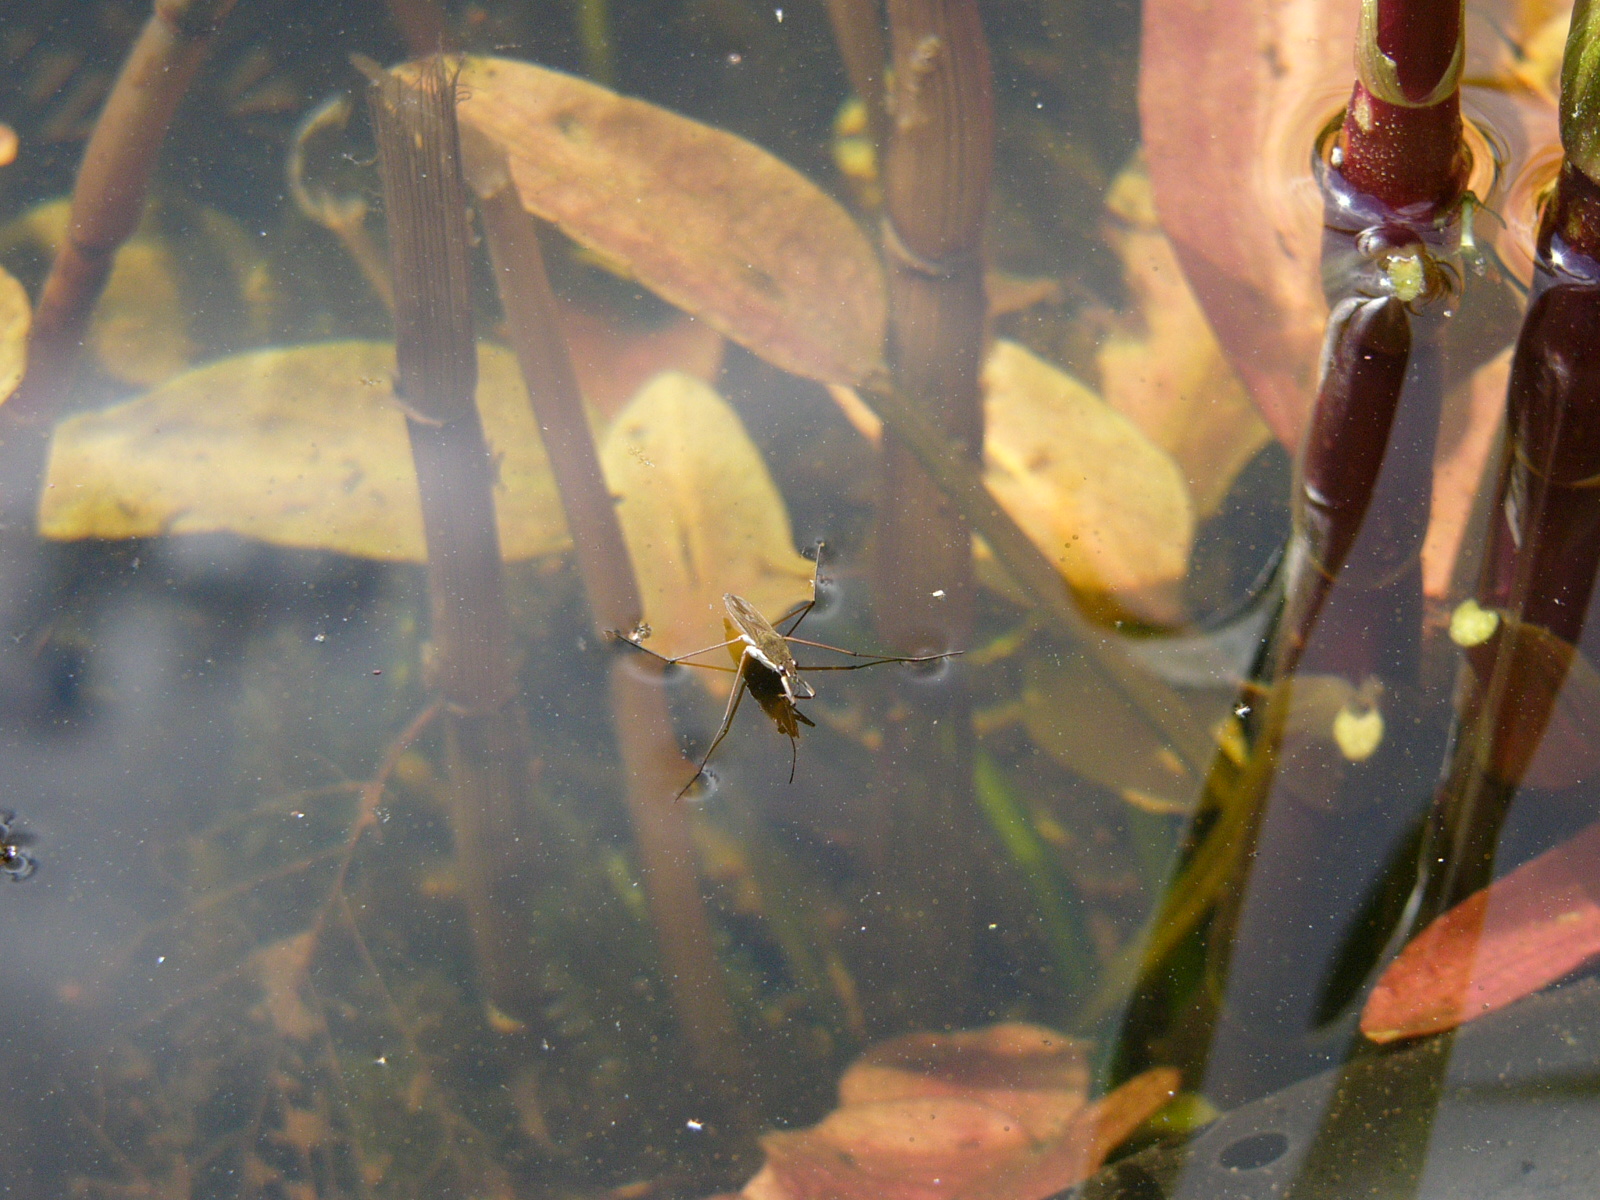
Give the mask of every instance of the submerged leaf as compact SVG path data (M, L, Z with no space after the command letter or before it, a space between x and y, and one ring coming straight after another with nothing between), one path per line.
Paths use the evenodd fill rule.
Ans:
M986 401L986 480L995 497L1077 590L1113 595L1122 606L1150 620L1171 619L1176 608L1171 589L1185 574L1195 518L1185 483L1174 461L1082 383L1018 345L998 340L983 370Z
M634 275L640 282L783 369L826 382L854 384L880 367L886 320L885 288L874 249L845 210L802 175L762 149L736 136L562 73L505 58L468 58L461 74L460 119L505 146L523 206Z
M1408 945L1382 975L1362 1013L1361 1029L1372 1041L1384 1043L1448 1029L1502 1007L1557 980L1600 955L1600 824L1593 825L1576 837L1526 863L1438 918Z
M1089 1082L1088 1045L1047 1027L1018 1022L1005 1022L984 1028L950 1033L913 1032L870 1047L845 1073L838 1084L841 1106L936 1097L958 1097L983 1102L1017 1119L1032 1139L1057 1135L1084 1105Z
M616 510L633 560L653 649L665 654L683 654L723 640L723 592L736 592L774 621L795 604L808 599L812 564L795 552L785 505L762 459L733 410L707 384L674 371L655 377L614 421L602 443L601 458L607 481L621 498ZM704 672L712 687L726 685L726 675Z
M0 268L0 402L9 397L19 384L25 370L28 336L31 324L31 312L25 289L14 277Z
M255 334L264 328L277 295L270 274L258 248L235 221L209 208L176 203L152 206L136 233L120 247L90 323L86 345L100 369L113 378L138 387L152 386L187 368L213 340L230 339L236 344L242 327ZM66 235L70 202L62 198L37 205L0 230L0 254L9 262L43 262L55 256Z
M1173 457L1186 477L1198 515L1209 516L1223 500L1237 473L1272 436L1226 360L1191 290L1155 213L1149 180L1141 163L1124 170L1113 185L1106 208L1117 220L1107 238L1122 260L1124 275L1137 304L1143 330L1112 333L1099 350L1098 360L1105 402L1134 421L1149 438Z
M390 560L423 561L426 555L417 488L404 417L392 394L393 348L387 343L344 341L254 352L209 363L127 403L64 420L55 431L39 516L40 536L57 539L141 537L225 531L278 544ZM559 551L567 542L563 516L515 361L504 349L480 344L479 404L487 438L500 463L496 498L502 553L510 560Z
M810 1129L769 1134L762 1140L768 1162L740 1194L747 1200L1040 1200L1087 1178L1117 1143L1171 1098L1178 1076L1171 1070L1146 1072L1096 1103L1086 1104L1087 1069L1082 1045L1054 1031L1031 1025L1003 1024L988 1029L950 1034L910 1034L871 1049L840 1081L841 1107Z
M1141 808L1170 813L1191 812L1202 786L1177 758L1146 717L1119 692L1108 688L1077 655L1057 664L1041 657L1029 658L1022 698L1023 723L1033 743L1068 769L1116 793Z

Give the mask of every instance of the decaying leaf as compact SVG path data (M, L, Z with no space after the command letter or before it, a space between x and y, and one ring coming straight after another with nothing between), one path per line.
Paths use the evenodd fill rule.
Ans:
M205 365L127 403L67 419L56 429L40 509L40 534L55 539L151 537L166 534L226 531L286 546L328 550L378 559L422 562L426 556L416 482L403 414L392 396L393 348L387 343L344 341L253 352ZM512 560L561 550L567 540L563 517L514 358L501 348L480 344L479 402L488 441L499 460L498 513L502 552Z
M1135 422L1151 440L1174 458L1187 479L1196 512L1203 517L1215 512L1237 473L1272 436L1227 362L1161 228L1143 163L1134 163L1119 175L1107 200L1107 210L1115 219L1107 238L1119 256L1144 329L1112 333L1098 354L1104 400Z
M1155 622L1170 619L1176 610L1172 589L1185 573L1195 520L1185 481L1173 460L1082 383L1012 342L997 341L984 369L986 420L986 482L998 500L1077 590L1114 596L1121 606Z
M685 653L723 640L723 593L736 592L773 620L809 596L812 564L795 552L786 509L766 466L733 410L709 386L692 377L671 371L653 379L613 422L601 446L602 465L613 492L621 497L616 510L634 562L647 622L653 631L650 647L664 654ZM725 689L729 677L704 671L707 685Z
M841 1107L811 1129L769 1134L762 1140L768 1162L739 1195L748 1200L1038 1200L1087 1178L1113 1146L1171 1098L1177 1083L1176 1071L1148 1071L1095 1104L1086 1103L1087 1072L1082 1044L1043 1027L1012 1023L956 1034L911 1034L871 1049L840 1081Z
M1146 717L1116 690L1107 688L1078 655L1056 664L1035 656L1029 658L1022 696L1022 720L1032 742L1070 770L1118 794L1140 808L1172 814L1191 812L1203 786L1172 753Z
M0 402L9 397L19 384L25 370L27 351L27 340L31 324L31 312L25 289L14 277L0 268Z
M1549 984L1600 956L1600 823L1567 842L1535 858L1438 918L1408 945L1382 975L1363 1011L1360 1027L1367 1037L1381 1044L1448 1029L1502 1007Z
M886 320L885 288L874 249L845 210L804 177L765 151L733 135L559 72L502 58L468 58L461 73L461 120L507 147L513 179L524 206L580 243L623 267L649 288L785 370L827 382L854 384L880 366Z

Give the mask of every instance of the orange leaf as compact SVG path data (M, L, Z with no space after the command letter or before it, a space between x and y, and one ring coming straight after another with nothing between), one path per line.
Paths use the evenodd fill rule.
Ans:
M783 369L825 382L856 384L880 367L887 313L884 281L872 246L845 209L800 174L752 142L560 72L504 58L469 58L461 74L460 118L507 149L513 180L525 209L555 224L572 239L619 265L652 290Z
M841 1107L811 1129L770 1134L762 1140L769 1161L740 1194L743 1200L1040 1200L1082 1180L1097 1168L1111 1148L1171 1098L1179 1080L1174 1070L1147 1071L1091 1106L1084 1103L1087 1074L1083 1044L1043 1027L1008 1022L985 1029L951 1034L914 1033L870 1049L841 1079Z
M1380 1043L1441 1031L1502 1007L1549 984L1600 955L1600 826L1599 822L1567 842L1535 858L1437 919L1409 944L1383 974L1364 1008L1360 1026L1368 1038Z

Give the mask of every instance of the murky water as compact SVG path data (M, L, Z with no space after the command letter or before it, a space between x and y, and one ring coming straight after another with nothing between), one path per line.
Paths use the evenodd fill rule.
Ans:
M879 265L884 182L821 5L578 1L449 5L431 43L567 70L660 107L630 116L635 158L565 176L601 215L540 209L544 256L624 553L605 562L580 524L576 549L516 360L485 245L473 244L470 289L502 572L504 695L465 704L437 630L452 599L423 561L443 543L418 508L415 405L396 396L381 184L355 54L398 63L432 5L241 3L227 16L159 154L147 217L121 254L85 340L49 455L10 450L13 503L0 534L0 804L34 873L0 885L6 1187L17 1196L699 1197L740 1190L770 1155L822 1189L760 1195L1050 1196L1087 1173L1082 1104L1127 1085L1096 1119L1137 1150L1344 1059L1443 754L1459 654L1444 629L1474 577L1497 406L1490 357L1513 337L1528 263L1514 252L1541 121L1483 88L1475 110L1504 168L1469 276L1449 393L1408 678L1346 679L1315 655L1270 752L1243 680L1272 624L1270 575L1289 531L1290 457L1249 398L1313 373L1323 305L1311 251L1292 244L1331 90L1312 82L1263 152L1272 180L1251 202L1302 279L1251 359L1182 284L1194 214L1173 218L1160 136L1139 156L1139 11L1042 1L986 7L997 137L985 235L987 484L1005 517L965 556L970 504L885 462L872 373L823 361L840 345L892 338L902 381L917 335ZM37 298L86 135L147 9L110 0L8 11L0 108L21 149L0 177L0 261ZM1584 827L1594 801L1581 722L1510 813L1501 858L1520 863ZM667 671L608 632L671 659L721 637L724 592L746 597L792 644L814 699L721 647ZM1256 842L1255 898L1206 839L1258 791L1275 805ZM581 155L610 134L563 91L547 124ZM467 74L462 108L511 122L499 81ZM1241 1188L1285 1152L1269 1139L1223 1163ZM789 165L756 168L706 129L735 133ZM1475 1037L1479 1057L1538 1038L1519 1025ZM761 1138L829 1115L832 1143ZM1307 1139L1333 1104L1315 1099L1281 1128ZM813 209L779 238L773 196ZM733 683L752 689L710 757ZM789 306L755 333L743 318L773 295ZM1349 748L1378 711L1381 751ZM920 666L850 656L960 656ZM813 596L816 602L798 631L778 618ZM1208 928L1238 935L1229 966ZM890 1175L850 1174L881 1152ZM861 280L846 297L814 280Z

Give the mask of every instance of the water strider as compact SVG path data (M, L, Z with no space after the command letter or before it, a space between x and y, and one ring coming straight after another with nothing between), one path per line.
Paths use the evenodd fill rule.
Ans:
M793 636L817 600L823 544L818 542L811 598L772 624L746 599L732 593L724 593L726 640L683 655L667 657L641 645L649 630L644 625L630 634L612 630L609 636L648 654L667 665L682 665L722 671L730 668L688 661L704 653L739 646L732 691L720 726L694 774L674 797L681 798L703 775L711 757L728 732L747 689L791 742L791 783L794 777L799 725L815 726L798 708L798 701L815 697L814 689L802 678L801 671L845 671L892 663L928 663L959 656L961 650L912 657L866 654ZM802 645L869 661L837 665L811 665L800 667L790 646ZM778 627L792 620L786 633Z

